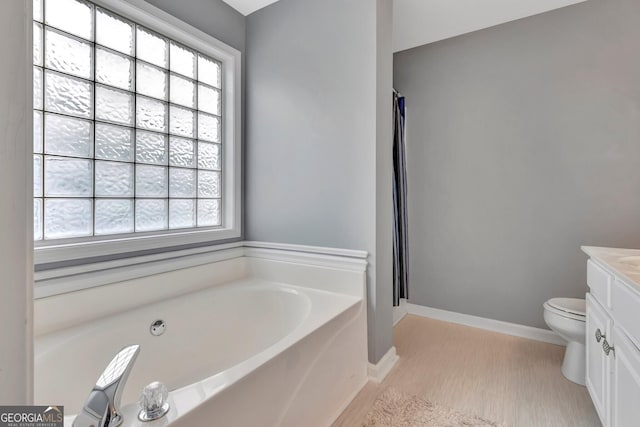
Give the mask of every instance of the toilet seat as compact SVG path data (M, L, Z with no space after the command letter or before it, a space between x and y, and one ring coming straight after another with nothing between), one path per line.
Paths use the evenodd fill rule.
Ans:
M554 298L547 301L544 305L547 310L563 317L584 322L586 318L586 303L584 299L568 298Z

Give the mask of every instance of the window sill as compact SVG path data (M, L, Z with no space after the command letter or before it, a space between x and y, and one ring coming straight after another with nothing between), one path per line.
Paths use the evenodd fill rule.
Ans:
M61 268L36 272L34 276L34 298L39 299L93 288L129 280L210 263L239 257L243 255L242 241L224 244L148 255Z
M135 252L167 247L190 245L207 242L214 243L218 241L237 238L241 237L240 228L224 228L191 230L167 231L145 235L134 234L89 240L83 239L79 241L68 240L63 242L58 241L38 242L34 252L34 264L38 265L90 258L110 256L124 253Z

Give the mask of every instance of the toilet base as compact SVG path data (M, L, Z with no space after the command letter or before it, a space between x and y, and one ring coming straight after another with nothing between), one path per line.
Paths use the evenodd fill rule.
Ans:
M580 385L585 385L586 360L586 349L585 345L577 342L569 342L566 348L562 368L562 372L565 377L571 381Z

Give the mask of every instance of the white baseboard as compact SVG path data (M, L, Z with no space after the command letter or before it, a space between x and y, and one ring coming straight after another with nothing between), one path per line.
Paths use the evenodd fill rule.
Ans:
M367 383L369 379L366 377L357 390L354 390L352 393L336 411L332 417L328 421L324 426L327 427L333 426L335 422L342 414L356 397L364 387Z
M435 319L482 329L548 343L566 346L566 342L556 334L550 330L543 329L517 324L465 314L438 309L409 303L406 306L408 314Z
M394 366L399 359L399 357L396 352L396 349L393 345L384 356L380 360L377 364L369 363L368 368L368 376L371 381L378 383L382 382Z
M396 307L393 307L393 325L395 326L407 313L407 300L405 299L400 299L400 305Z

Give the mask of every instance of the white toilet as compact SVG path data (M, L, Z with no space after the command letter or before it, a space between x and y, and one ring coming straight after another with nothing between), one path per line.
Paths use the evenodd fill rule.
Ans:
M585 385L585 361L586 357L585 338L586 304L584 299L566 298L553 298L544 303L544 319L549 328L562 337L567 343L562 369L563 375L571 381L581 385Z

